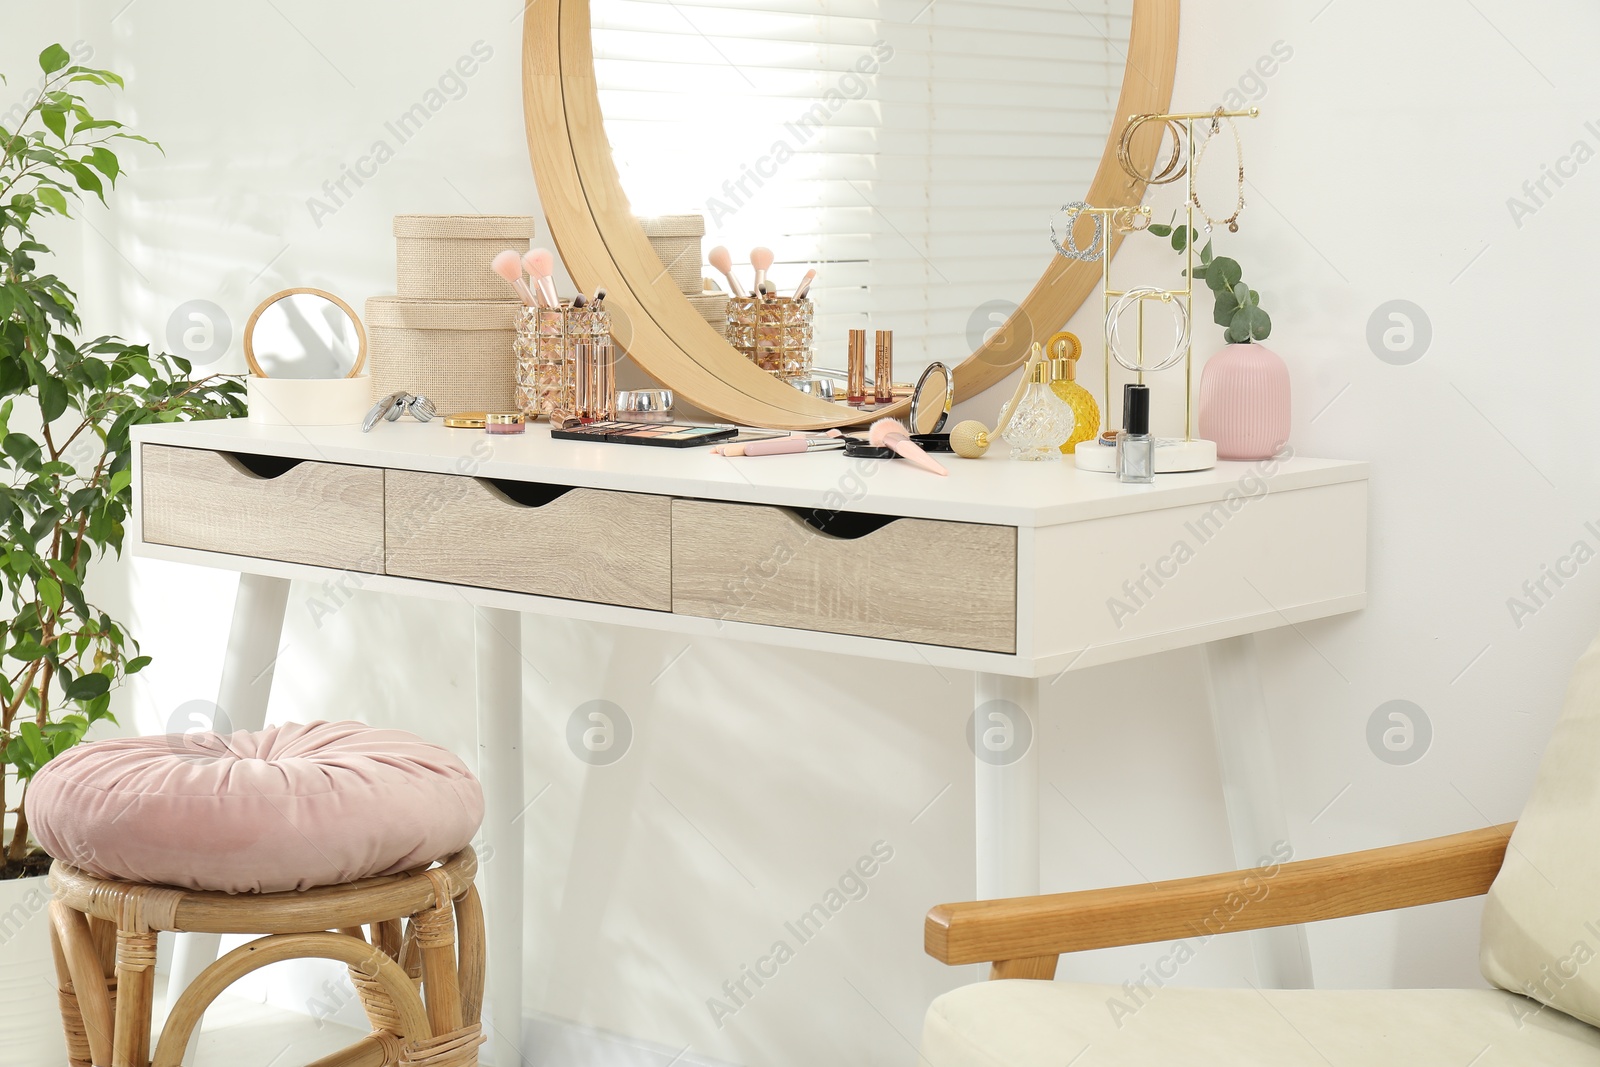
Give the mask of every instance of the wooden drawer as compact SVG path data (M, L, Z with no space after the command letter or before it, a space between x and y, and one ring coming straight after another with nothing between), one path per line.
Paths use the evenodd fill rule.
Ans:
M668 497L397 470L387 470L385 518L388 574L547 596L666 611L671 611L670 504Z
M680 614L1005 653L1016 651L1016 530L1010 527L835 513L809 513L774 507L677 499L672 510L673 610Z
M381 469L159 445L143 445L141 455L142 536L145 542L371 573L381 572L383 557L383 473Z

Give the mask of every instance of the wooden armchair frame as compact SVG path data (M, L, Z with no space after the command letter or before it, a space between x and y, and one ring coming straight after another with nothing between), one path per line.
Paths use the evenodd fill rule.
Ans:
M1421 905L1485 894L1499 871L1515 822L1472 831L1382 848L1225 873L1132 886L1009 899L945 904L934 907L924 920L926 953L949 965L990 962L990 978L1053 979L1060 953L1291 925Z

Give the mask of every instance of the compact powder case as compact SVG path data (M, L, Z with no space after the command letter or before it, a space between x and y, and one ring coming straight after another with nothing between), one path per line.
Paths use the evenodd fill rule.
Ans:
M457 412L445 415L443 419L443 425L449 428L486 429L487 412L477 411L475 412Z

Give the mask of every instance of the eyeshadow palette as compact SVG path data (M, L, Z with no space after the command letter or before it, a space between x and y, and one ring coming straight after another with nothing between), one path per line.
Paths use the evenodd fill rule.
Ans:
M683 424L612 421L597 421L586 424L575 424L551 429L551 438L556 439L618 443L680 448L718 443L734 437L738 432L734 427Z

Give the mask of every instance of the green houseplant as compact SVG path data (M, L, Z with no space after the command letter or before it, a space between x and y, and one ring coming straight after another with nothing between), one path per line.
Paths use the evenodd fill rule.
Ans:
M69 208L88 194L102 202L122 171L113 146L122 141L158 145L90 112L78 90L122 88L115 73L71 64L67 50L55 44L40 53L43 87L14 130L0 128L0 511L4 535L0 566L6 612L0 675L0 808L13 818L0 855L0 879L39 873L42 857L32 854L20 794L39 767L81 740L94 722L111 719L111 689L148 663L122 625L86 598L85 579L96 558L120 551L132 499L130 431L135 425L200 417L232 417L243 413L242 382L231 376L192 377L189 361L106 336L83 342L73 289L40 265L49 252L35 232L46 218L70 219Z

